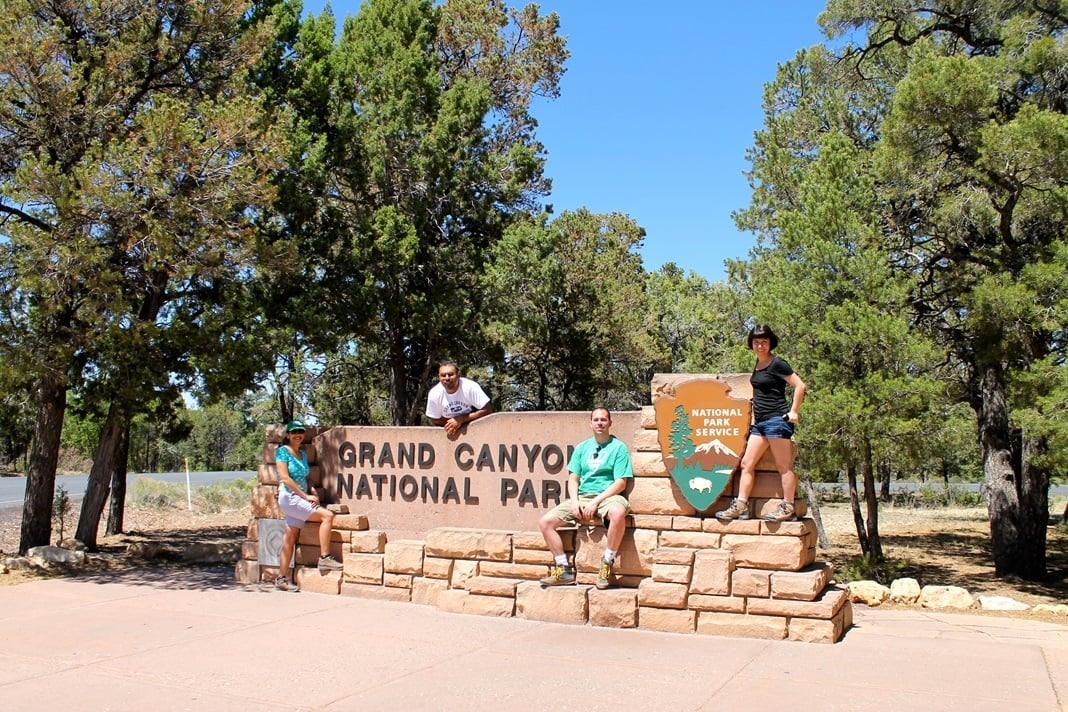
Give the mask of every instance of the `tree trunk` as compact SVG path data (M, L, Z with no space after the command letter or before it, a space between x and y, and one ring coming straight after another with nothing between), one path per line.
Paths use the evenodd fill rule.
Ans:
M987 366L979 375L978 431L982 454L985 484L987 488L992 551L996 576L1015 575L1028 580L1043 580L1046 575L1046 561L1045 546L1048 511L1036 509L1041 502L1048 508L1048 474L1038 468L1022 466L1023 457L1014 458L1010 426L1005 394L1005 377L1000 365ZM1017 450L1017 455L1033 454Z
M891 485L892 475L891 468L888 462L884 462L879 466L880 476L880 493L879 498L881 502L889 502L891 499Z
M1050 471L1033 464L1037 459L1041 459L1048 449L1048 442L1043 438L1031 438L1021 436L1021 477L1020 500L1022 513L1021 522L1021 541L1032 543L1020 554L1030 559L1026 561L1016 561L1026 570L1035 572L1035 577L1039 580L1045 580L1048 575L1046 568L1046 540L1049 522L1049 497Z
M423 421L422 419L425 412L426 400L428 393L427 383L431 380L432 376L436 377L436 370L432 369L437 363L433 360L428 360L423 364L421 373L415 382L415 388L411 395L409 418L408 422L412 425L421 425Z
M847 482L854 522L860 545L863 554L869 554L869 549L867 535L861 510L857 486L856 467L854 463L849 463L846 468Z
M809 511L817 527L818 541L819 547L825 550L830 549L830 543L823 524L819 506L818 495L817 491L808 475L802 475L802 482L808 499L809 507Z
M392 424L397 426L410 425L407 421L409 410L407 399L407 389L405 388L406 374L403 350L395 343L390 343L390 407Z
M110 503L108 521L105 533L110 536L123 533L124 525L124 515L130 444L130 426L127 422L120 445L119 453L116 459L116 466L112 478Z
M293 419L293 406L292 399L287 397L286 388L282 387L281 379L276 379L278 383L276 392L279 409L279 414L281 418L280 422L284 425Z
M881 545L881 540L878 529L878 510L879 504L875 481L875 477L872 453L870 442L865 440L862 449L863 458L861 463L867 516L867 526L868 552L875 561L882 561L884 557Z
M67 387L61 378L46 373L41 379L38 390L39 401L33 441L28 468L20 537L19 553L25 555L30 548L49 544L51 540L51 524L56 472L67 394Z
M390 389L390 407L392 424L400 426L421 425L426 402L419 403L418 396L425 393L425 384L430 378L431 369L434 363L423 343L413 343L412 339L406 340L399 336L394 336L391 340L389 351ZM458 364L461 374L463 373L463 364ZM397 329L398 334L403 330Z
M85 545L89 551L97 551L97 537L100 520L108 497L110 484L117 467L117 462L125 428L125 418L121 412L121 406L111 402L100 436L99 443L88 480L75 537Z

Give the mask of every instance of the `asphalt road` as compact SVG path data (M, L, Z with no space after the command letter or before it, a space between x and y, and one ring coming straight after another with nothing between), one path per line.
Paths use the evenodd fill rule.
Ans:
M0 477L0 509L10 509L21 508L24 502L26 479L22 477ZM200 487L222 481L251 478L256 476L256 471L217 471L213 472L189 472L189 485L194 490ZM64 487L72 502L79 502L84 495L87 485L88 475L59 475L56 479L56 487ZM135 480L140 477L170 482L186 483L186 472L172 472L170 473L131 473L128 477L128 485L132 485Z

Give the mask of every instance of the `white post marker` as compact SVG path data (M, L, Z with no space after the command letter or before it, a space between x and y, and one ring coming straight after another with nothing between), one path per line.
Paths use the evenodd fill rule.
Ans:
M187 490L187 496L188 510L192 511L191 493L190 476L188 457L184 458L186 478Z

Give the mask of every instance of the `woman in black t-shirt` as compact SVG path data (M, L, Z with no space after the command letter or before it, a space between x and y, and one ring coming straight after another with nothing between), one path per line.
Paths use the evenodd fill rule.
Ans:
M785 361L771 353L778 344L778 338L767 325L757 325L748 334L748 344L757 359L750 381L753 388L754 423L751 428L741 467L738 495L727 509L717 512L714 516L723 521L750 518L748 500L754 484L756 464L770 447L782 483L783 499L777 508L763 517L769 521L792 521L796 519L794 502L798 478L793 470L794 452L791 442L800 406L804 399L806 385ZM791 404L787 406L786 389L788 385L794 389Z

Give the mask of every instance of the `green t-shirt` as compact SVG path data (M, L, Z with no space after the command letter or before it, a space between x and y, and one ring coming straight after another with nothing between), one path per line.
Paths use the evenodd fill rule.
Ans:
M633 473L631 461L626 445L613 435L610 441L602 446L592 437L577 445L568 464L568 470L579 476L579 495L596 495L601 493L615 481L622 478L633 478Z

